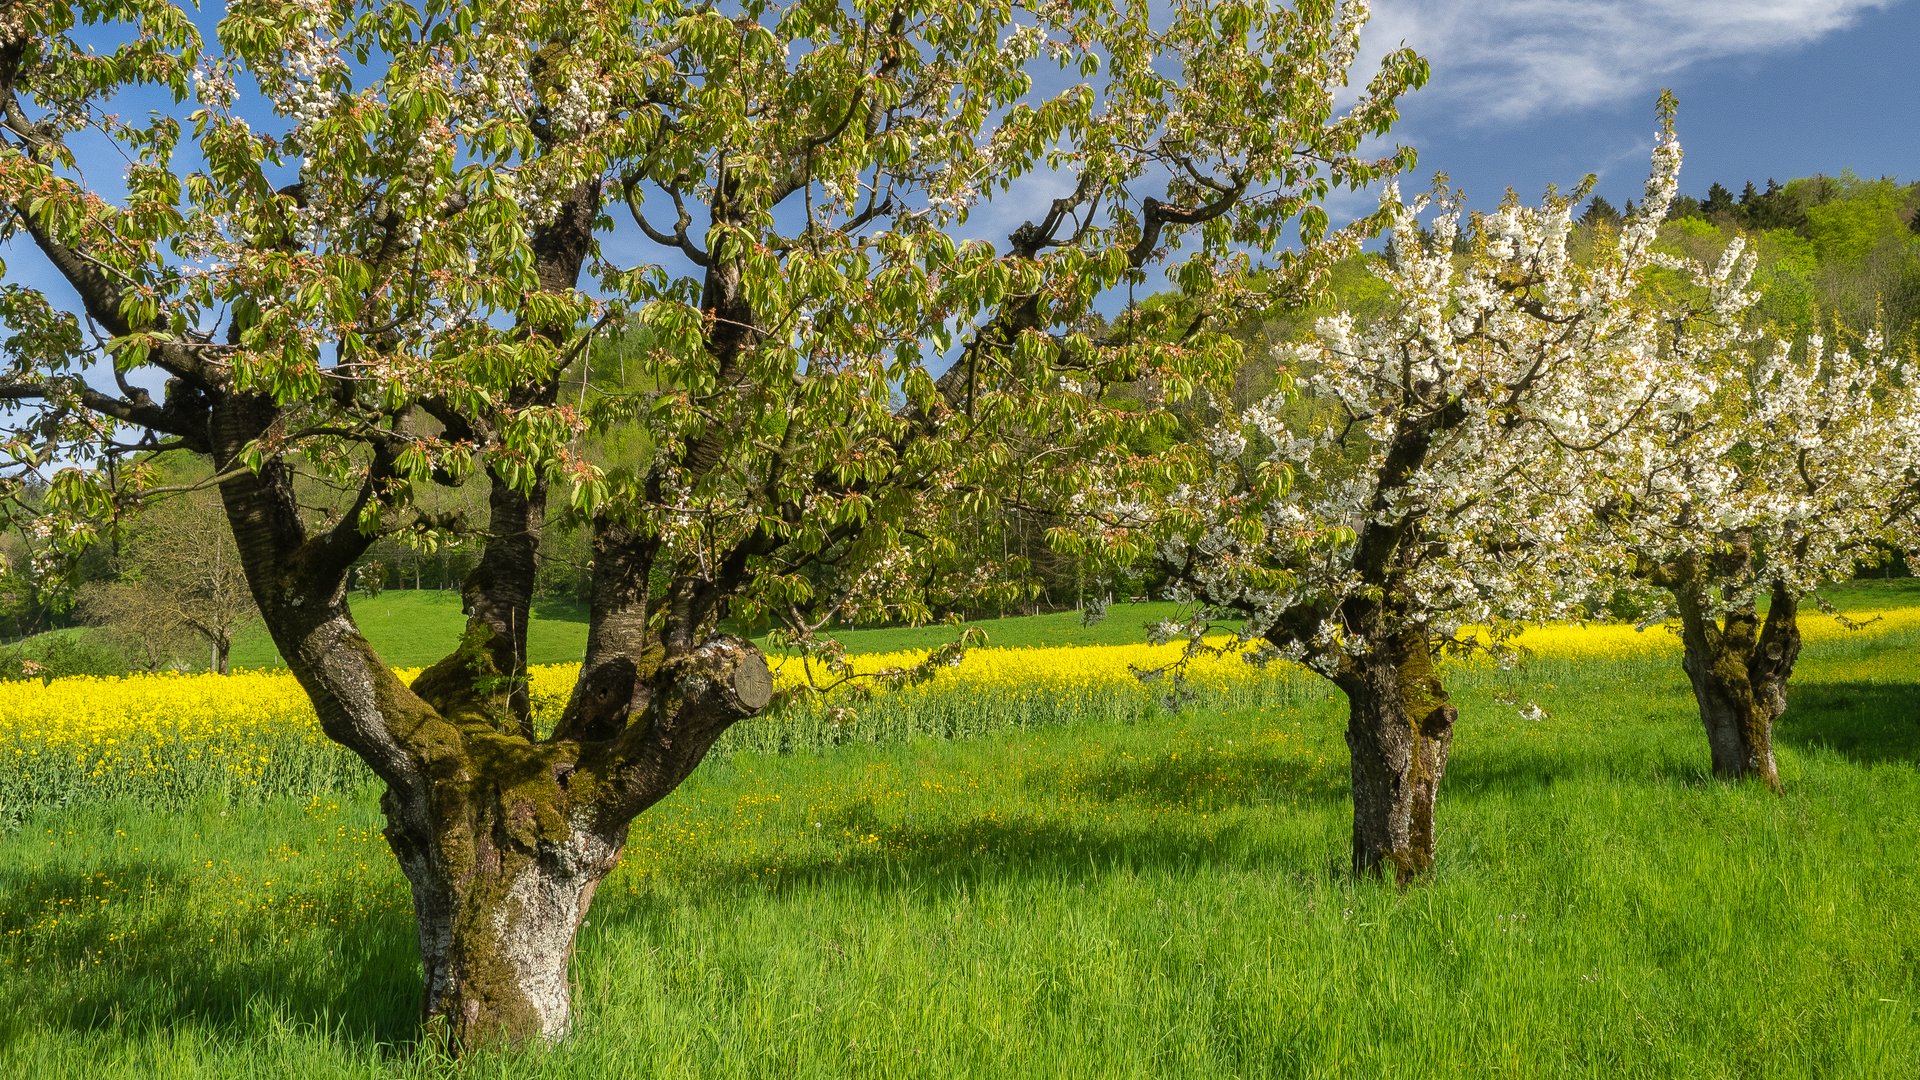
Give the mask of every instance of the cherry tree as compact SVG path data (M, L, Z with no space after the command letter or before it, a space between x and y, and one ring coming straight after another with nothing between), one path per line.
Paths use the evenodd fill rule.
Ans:
M837 619L916 618L966 590L1015 587L988 567L954 579L955 524L1023 488L1161 468L1123 450L1167 423L1163 406L1233 362L1237 346L1221 328L1248 304L1247 270L1296 291L1378 222L1329 231L1320 199L1400 172L1411 153L1363 154L1426 68L1401 49L1342 107L1366 4L1203 0L956 5L935 0L554 3L549 0L231 0L211 39L173 0L28 1L0 10L0 243L4 246L5 483L21 523L50 560L111 532L155 490L155 455L192 455L209 462L261 616L331 737L361 757L385 785L386 837L412 889L424 970L423 1015L453 1042L560 1035L569 1026L568 956L597 884L617 864L630 821L677 787L726 728L767 708L773 688L761 650L720 626L774 626L801 640ZM469 628L455 653L405 685L367 644L345 602L352 566L379 538L471 536L481 552L463 590ZM593 563L588 644L579 682L552 731L536 724L526 693L526 628L548 499L561 498L590 523ZM614 328L641 342L618 389L561 396ZM470 482L489 492L483 519L426 510L420 492ZM634 432L620 461L595 461L581 446L606 431ZM1175 299L1131 309L1123 300L1171 277ZM15 276L31 251L57 285Z
M1435 807L1456 720L1437 661L1445 652L1501 647L1524 622L1573 615L1603 577L1598 545L1587 543L1601 502L1586 460L1639 421L1680 345L1645 303L1652 276L1671 262L1655 253L1654 238L1673 193L1681 155L1669 123L1654 152L1644 199L1618 232L1603 232L1590 256L1571 255L1572 209L1585 190L1529 208L1511 198L1496 211L1464 222L1458 200L1386 196L1391 246L1376 268L1391 294L1391 310L1364 324L1345 311L1319 321L1311 342L1279 350L1281 373L1291 386L1240 413L1225 416L1204 435L1213 468L1173 499L1175 529L1158 554L1177 582L1175 598L1195 601L1196 617L1179 628L1200 649L1212 618L1242 618L1241 642L1259 659L1276 655L1301 662L1338 685L1348 699L1356 873L1392 873L1403 882L1431 867L1435 850ZM1707 293L1732 304L1731 266L1704 274Z
M1592 460L1614 500L1600 518L1608 527L1609 562L1627 572L1619 583L1638 594L1646 619L1678 618L1684 663L1706 732L1715 775L1781 785L1772 749L1772 728L1787 706L1787 684L1801 648L1799 606L1821 585L1851 577L1863 562L1881 557L1889 513L1904 478L1902 429L1911 427L1910 406L1875 333L1854 350L1812 335L1800 344L1747 329L1742 317L1756 297L1743 289L1753 263L1738 240L1728 246L1714 280L1722 293L1677 298L1667 325L1684 346L1666 353L1660 392L1630 432Z

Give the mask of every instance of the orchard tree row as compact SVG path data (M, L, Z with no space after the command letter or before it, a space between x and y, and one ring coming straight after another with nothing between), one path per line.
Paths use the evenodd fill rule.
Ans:
M1531 622L1586 618L1623 603L1644 622L1676 620L1716 775L1780 786L1771 740L1800 647L1799 608L1818 589L1915 547L1914 499L1920 482L1920 368L1870 330L1851 342L1775 335L1753 318L1755 257L1736 236L1708 263L1660 250L1653 242L1675 188L1681 149L1667 126L1636 213L1600 230L1577 259L1572 212L1585 190L1464 220L1451 195L1403 200L1388 187L1389 249L1378 270L1386 291L1365 321L1344 310L1319 320L1307 342L1279 350L1276 391L1242 408L1229 404L1198 428L1208 467L1154 506L1158 558L1196 610L1191 622L1166 629L1202 651L1214 618L1240 619L1242 641L1321 672L1349 699L1356 871L1390 867L1403 881L1432 865L1435 811L1457 715L1441 682L1443 654L1485 652L1507 658L1513 632Z
M768 708L772 681L760 650L721 627L770 627L801 650L841 622L915 620L1032 595L1033 549L979 543L983 522L1049 522L1048 549L1103 568L1155 567L1197 611L1244 618L1245 644L1323 672L1351 701L1356 869L1415 876L1433 860L1433 811L1455 719L1435 660L1448 649L1501 649L1512 629L1630 587L1679 614L1720 771L1774 779L1767 736L1798 646L1791 617L1805 591L1879 551L1913 484L1912 383L1875 342L1765 341L1749 320L1751 262L1735 245L1707 264L1658 251L1654 235L1674 190L1679 146L1664 134L1641 209L1574 252L1571 197L1464 220L1452 195L1403 201L1393 184L1413 155L1378 143L1427 68L1404 48L1356 74L1364 2L1213 0L956 5L944 0L793 0L716 5L665 0L233 0L213 25L172 0L23 1L0 10L0 325L5 325L0 489L37 573L55 573L188 488L213 488L258 614L332 737L382 781L387 840L412 888L424 974L423 1017L453 1045L561 1034L569 1027L568 958L598 883L619 860L629 824L691 774L720 733ZM346 602L356 569L380 543L472 548L462 591L468 627L456 651L405 685L364 639ZM578 684L553 730L536 730L526 694L526 630L551 514L563 507L588 554L589 638ZM1335 267L1384 229L1390 240L1376 312L1325 318L1310 342L1272 358L1235 335L1264 312L1305 310ZM1379 211L1336 229L1321 204L1333 190L1385 189ZM1233 407L1235 378L1269 364L1271 395ZM612 334L626 335L617 379L594 367ZM484 492L468 509L434 491Z

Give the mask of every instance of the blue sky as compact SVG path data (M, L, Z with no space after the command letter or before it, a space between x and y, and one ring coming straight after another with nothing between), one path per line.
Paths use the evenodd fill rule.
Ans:
M1680 101L1678 130L1686 155L1680 190L1699 197L1716 180L1738 192L1740 183L1852 170L1862 175L1920 179L1920 63L1920 0L1377 0L1365 44L1373 56L1404 41L1429 58L1434 73L1428 86L1409 99L1394 137L1420 150L1420 179L1443 169L1476 207L1495 203L1508 185L1530 200L1550 182L1568 186L1590 171L1601 175L1598 191L1616 204L1639 195L1655 128L1654 101L1660 87L1672 87Z

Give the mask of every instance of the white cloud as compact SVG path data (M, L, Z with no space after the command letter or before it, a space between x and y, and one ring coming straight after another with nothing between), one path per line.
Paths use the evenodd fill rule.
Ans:
M1902 0L1375 0L1363 59L1371 60L1404 43L1413 47L1432 62L1432 81L1416 98L1416 106L1445 107L1467 122L1505 122L1652 95L1666 80L1695 65L1804 45L1850 24L1863 13L1890 7Z

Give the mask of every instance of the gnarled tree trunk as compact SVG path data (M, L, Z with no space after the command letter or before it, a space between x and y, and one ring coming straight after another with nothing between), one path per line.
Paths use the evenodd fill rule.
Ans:
M595 633L594 678L583 681L563 729L541 739L533 729L525 696L525 619L534 563L528 552L538 498L497 498L487 552L466 585L471 619L457 650L406 685L384 664L354 624L346 602L348 572L369 542L348 512L323 531L311 531L300 515L288 464L271 458L256 471L230 469L219 485L252 590L273 640L312 701L326 735L360 756L385 784L386 836L412 888L423 968L422 1018L456 1051L487 1042L559 1037L570 1027L569 957L598 883L616 864L632 819L683 782L727 727L766 708L773 686L765 658L750 642L713 632L715 601L692 608L672 650L629 655L646 644L619 634ZM270 400L235 394L214 403L210 427L221 460L231 462L278 416ZM596 593L594 624L645 625L637 613L615 611L622 601L645 603L645 589ZM645 562L612 558L606 577L645 581ZM377 454L362 498L375 498L392 463Z
M1457 711L1448 701L1435 666L1430 643L1424 634L1411 631L1387 638L1361 655L1349 657L1334 679L1348 697L1350 713L1346 737L1350 749L1353 805L1353 864L1356 875L1383 874L1390 865L1397 881L1403 884L1432 868L1435 855L1435 812L1439 787L1446 768Z
M381 802L388 821L386 836L412 888L423 969L422 1017L454 1046L563 1036L570 1023L569 963L575 938L600 880L616 865L626 832L624 822L609 829L596 823L591 802L581 806L570 787L577 748L532 745L518 738L477 735L464 750L450 755L437 778L415 793L390 788ZM487 766L468 760L476 756L493 759Z
M457 1052L477 1045L560 1038L571 1026L569 959L599 882L617 865L632 819L681 784L728 726L764 710L772 696L772 676L762 654L749 642L720 634L654 668L648 689L628 689L622 697L648 704L606 739L533 741L521 734L503 687L486 694L460 693L489 683L472 662L487 655L485 647L465 649L404 686L381 664L342 610L308 634L281 646L314 697L329 731L371 727L392 739L370 758L384 764L386 837L412 890L423 971L422 1018L428 1028ZM469 683L450 676L458 668L476 675ZM294 620L275 617L275 626L291 627Z
M1775 584L1764 622L1750 603L1715 618L1692 590L1674 590L1681 616L1684 647L1683 666L1688 675L1708 739L1714 775L1729 779L1758 779L1777 791L1781 786L1773 751L1773 729L1786 707L1786 687L1802 644L1797 625L1797 597Z
M422 1018L454 1047L564 1036L570 1025L569 960L599 881L617 865L632 818L680 785L727 727L766 708L772 693L771 673L758 649L741 639L716 635L689 654L659 665L649 692L645 712L607 742L531 741L520 735L508 709L483 724L456 703L433 709L454 732L421 744L422 783L390 787L382 800L388 840L413 890L423 968Z

